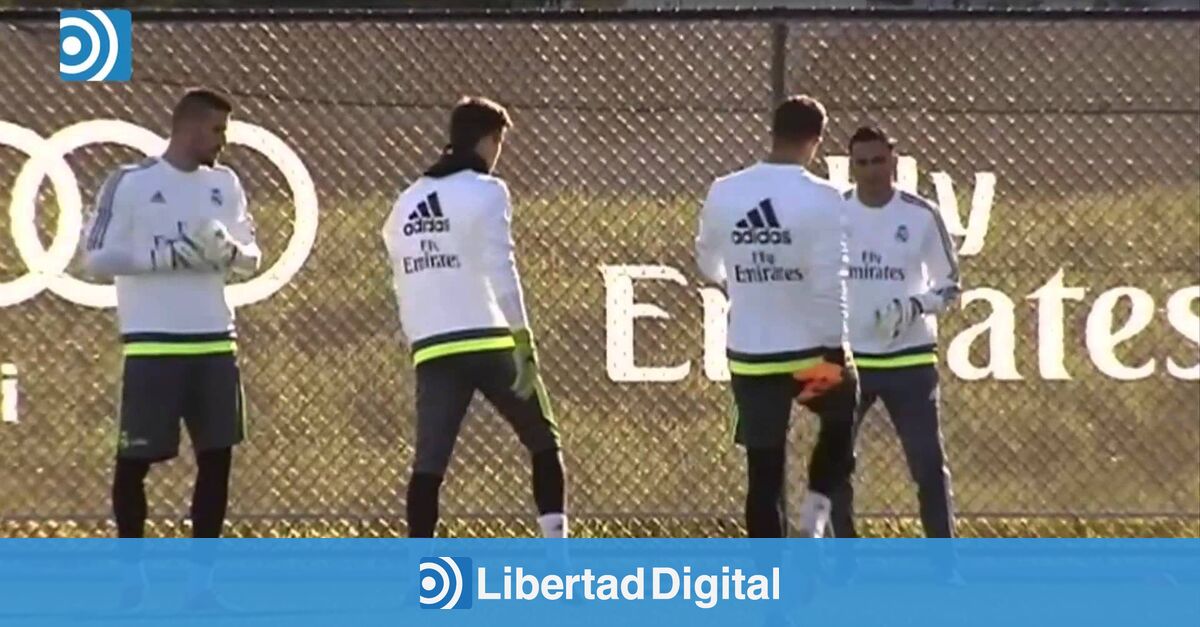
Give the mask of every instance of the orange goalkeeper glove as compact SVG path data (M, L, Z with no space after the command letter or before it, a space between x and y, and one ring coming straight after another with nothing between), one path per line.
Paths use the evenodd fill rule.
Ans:
M842 383L844 379L844 366L824 360L792 374L798 385L797 400L803 403L818 397L830 391Z

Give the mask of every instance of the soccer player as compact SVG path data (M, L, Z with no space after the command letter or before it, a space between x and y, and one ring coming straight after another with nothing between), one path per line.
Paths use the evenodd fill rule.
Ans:
M148 510L144 482L152 465L178 456L181 420L187 426L198 466L191 506L192 535L197 538L221 537L226 513L233 447L245 438L244 405L236 352L234 313L225 298L225 281L230 274L248 275L257 270L261 257L240 179L230 168L215 163L223 147L232 104L217 92L197 89L186 92L174 107L169 144L163 154L117 169L103 183L81 240L85 269L94 276L114 279L117 295L117 317L123 343L124 365L112 502L119 538L142 538ZM188 602L191 606L212 606L211 562L203 557L193 565ZM139 570L127 569L122 604L130 607L140 601L145 582Z
M846 327L846 252L841 213L843 202L835 186L806 169L822 140L826 119L825 107L811 97L795 96L780 103L773 113L771 152L764 161L716 180L711 186L701 213L696 244L698 268L709 281L724 285L730 301L727 353L737 414L736 441L745 447L748 465L748 488L744 513L750 537L783 537L782 501L787 434L793 400L798 400L819 414L822 423L810 463L808 491L800 511L801 536L821 537L828 519L830 491L849 477L852 454L850 443L857 389L844 347Z
M391 265L402 330L411 346L416 372L417 445L407 492L406 513L410 537L433 537L438 520L439 492L463 421L475 391L480 392L512 427L532 458L532 489L543 536L557 539L568 535L565 501L566 487L558 431L539 372L535 345L528 322L511 232L512 207L506 182L492 174L511 120L503 107L485 98L464 98L452 109L449 125L449 143L438 161L398 196L382 231Z
M952 537L954 533L950 478L939 424L936 316L948 310L960 294L960 279L954 244L935 205L924 198L895 189L896 157L894 140L876 125L859 128L850 140L851 172L857 186L846 192L851 267L849 273L850 337L860 375L861 403L858 412L859 422L877 399L882 401L899 437L910 472L917 485L922 524L927 537ZM855 537L852 482L849 477L834 495L833 527L838 537Z
M143 537L147 509L144 480L152 464L177 457L181 417L195 448L197 471L191 513L194 537L219 538L224 524L233 447L244 439L244 406L236 353L234 312L225 299L225 282L230 273L246 275L257 270L261 256L246 205L246 196L235 172L215 162L225 144L225 131L233 107L226 98L209 90L188 91L174 107L169 144L162 155L116 169L103 184L83 236L85 269L94 276L113 278L117 292L117 315L123 343L124 365L117 458L111 496L119 537Z

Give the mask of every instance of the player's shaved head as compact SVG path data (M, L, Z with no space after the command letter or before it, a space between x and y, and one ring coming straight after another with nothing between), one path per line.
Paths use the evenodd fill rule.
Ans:
M175 105L172 115L171 141L167 153L169 161L182 169L189 170L197 165L214 165L226 142L226 130L233 107L231 101L225 96L210 89L191 89L184 94Z
M827 118L825 107L817 100L809 96L798 95L787 98L777 106L774 112L771 132L775 143L800 144L808 143L820 139L824 131Z
M172 128L178 128L183 124L203 118L209 113L216 112L227 114L232 112L233 106L230 100L225 96L215 91L207 89L191 89L182 96L173 109L172 118Z

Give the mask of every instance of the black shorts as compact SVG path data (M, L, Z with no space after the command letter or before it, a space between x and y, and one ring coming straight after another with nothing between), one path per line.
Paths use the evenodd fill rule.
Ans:
M417 392L417 440L413 468L417 472L442 476L448 467L459 432L474 393L478 390L513 428L524 447L532 454L559 448L559 432L543 386L538 382L537 393L526 399L521 399L510 389L517 375L511 350L503 349L452 355L424 361L416 366Z
M117 452L118 458L152 461L163 461L177 456L181 437L180 421L186 425L194 449L198 452L231 447L243 441L246 434L244 400L236 356L232 353L189 356L129 356L125 357L120 408L120 421Z
M751 448L782 448L786 447L792 407L799 390L798 384L790 374L748 375L732 374L731 380L734 402L734 434L736 443ZM821 396L804 403L806 407L818 415L823 423L853 425L856 405L858 401L858 384L853 378L848 378L845 383Z

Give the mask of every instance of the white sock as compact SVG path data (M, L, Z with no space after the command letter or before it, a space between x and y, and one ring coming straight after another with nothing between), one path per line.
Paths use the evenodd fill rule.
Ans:
M809 490L806 495L801 505L800 512L800 537L820 538L824 537L826 526L830 520L831 502L825 495Z
M564 513L550 513L538 517L537 521L545 538L568 538L567 518Z

